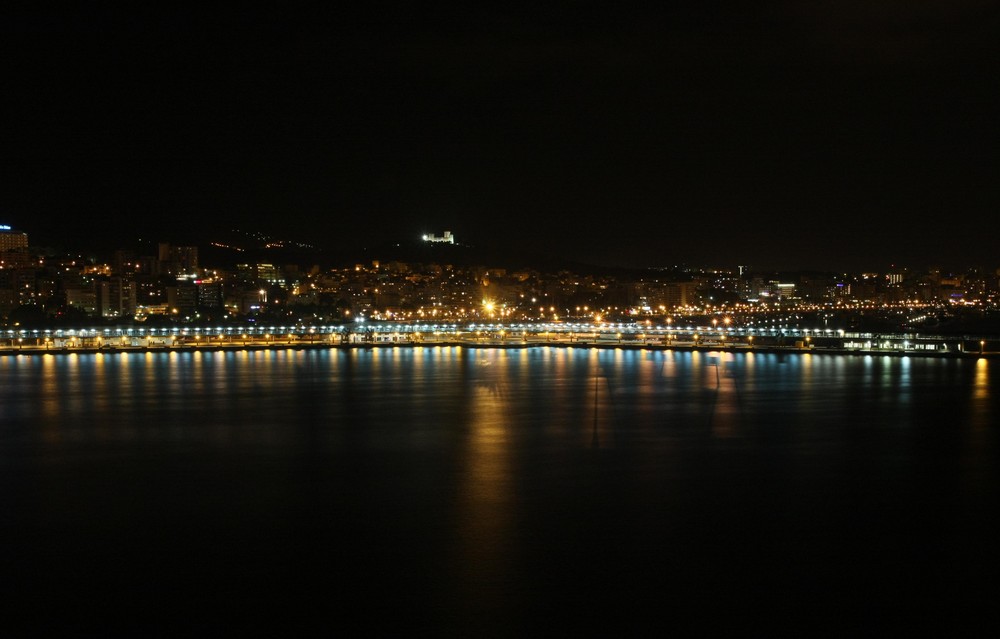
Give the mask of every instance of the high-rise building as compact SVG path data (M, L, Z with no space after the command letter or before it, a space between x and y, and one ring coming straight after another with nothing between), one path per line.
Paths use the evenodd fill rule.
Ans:
M282 287L286 286L286 279L282 269L272 264L262 263L256 264L236 264L236 273L237 279L246 285L254 286L268 284Z
M223 305L223 286L221 281L215 281L210 280L206 281L195 282L198 288L198 306L206 309L221 308Z
M663 288L663 298L665 306L669 308L674 308L691 305L695 303L696 284L693 282L676 282L666 284Z
M174 246L168 243L159 243L158 248L158 257L160 268L160 273L166 275L194 274L198 267L198 248L191 246Z
M137 286L132 280L118 276L112 276L108 280L95 282L95 304L97 314L103 317L123 317L134 315L137 304Z
M9 225L0 225L0 252L27 250L28 244L28 237L26 233L14 231Z
M167 303L173 313L174 308L181 317L192 315L196 312L198 303L198 288L193 282L178 282L177 286L171 286L167 287Z

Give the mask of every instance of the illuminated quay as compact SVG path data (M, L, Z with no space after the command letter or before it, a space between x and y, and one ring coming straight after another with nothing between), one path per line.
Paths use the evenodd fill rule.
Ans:
M951 336L910 333L870 333L818 328L699 325L655 325L651 323L505 323L433 324L360 321L348 324L314 326L298 325L145 328L141 327L115 327L64 329L4 330L0 353L117 352L183 350L228 350L274 348L353 348L427 346L441 345L496 348L517 348L548 345L568 347L848 353L930 356L988 356L1000 354L1000 339L989 336Z

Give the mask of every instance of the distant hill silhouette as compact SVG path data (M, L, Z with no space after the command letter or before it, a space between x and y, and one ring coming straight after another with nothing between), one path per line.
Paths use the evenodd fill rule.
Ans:
M525 269L551 273L565 270L577 273L619 275L642 273L647 271L599 266L572 261L558 256L522 251L503 250L489 247L416 241L388 241L368 246L343 249L331 249L288 246L277 248L267 248L234 238L223 238L241 250L198 243L201 265L231 268L237 263L258 262L280 265L295 264L307 269L315 265L321 268L334 268L361 264L368 265L375 261L385 263L396 261L412 264L448 264L461 267L503 268L509 270Z
M102 236L95 241L79 236L52 250L78 252L109 262L115 249L131 250L138 255L156 255L159 241L179 246L198 246L200 266L232 269L240 263L271 263L279 266L294 265L307 269L317 266L322 269L344 267L378 261L385 263L395 261L413 264L449 264L461 267L503 268L509 270L533 270L545 273L568 271L582 274L643 277L649 275L650 270L589 264L567 259L559 255L479 245L437 243L418 240L389 240L364 246L330 248L318 240L313 245L291 238L280 238L236 228L199 228L196 233L189 229L168 228L127 240Z
M500 250L489 247L417 241L407 242L388 242L347 252L345 256L356 262L366 263L376 259L383 262L394 261L413 263L428 263L449 264L465 267L481 266L507 269L511 270L530 269L549 272L562 270L591 271L597 268L551 255L545 255L523 251Z

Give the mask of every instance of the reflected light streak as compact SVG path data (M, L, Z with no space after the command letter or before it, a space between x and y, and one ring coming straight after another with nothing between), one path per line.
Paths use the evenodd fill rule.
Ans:
M56 355L44 354L42 358L41 408L42 420L42 439L47 443L56 443L63 437L59 428L62 408L60 398L61 391L57 374Z
M983 358L979 358L976 363L973 397L976 400L985 400L989 398L989 361Z
M506 397L508 386L506 376L509 366L480 366L473 368L468 401L469 415L469 433L464 457L465 461L457 511L460 541L456 569L462 573L462 580L471 590L474 600L485 609L496 605L490 600L497 595L491 584L503 583L508 570L510 538L513 534L512 513L514 486L510 462L510 435L508 431ZM506 359L504 351L493 351L488 357Z
M613 446L614 440L613 407L611 401L611 389L610 380L603 373L601 366L602 355L606 351L592 350L589 357L588 396L587 410L584 414L590 418L585 422L591 427L583 429L584 438L588 446L594 448L608 448ZM621 351L617 349L613 352L619 356Z

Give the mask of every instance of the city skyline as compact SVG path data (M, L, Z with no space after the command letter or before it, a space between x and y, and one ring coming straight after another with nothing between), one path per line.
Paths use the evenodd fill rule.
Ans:
M175 331L200 326L290 324L308 327L351 324L368 319L400 326L408 322L527 322L537 330L554 322L563 329L582 323L629 325L641 329L673 321L706 322L731 328L758 324L839 331L864 327L868 331L943 331L997 335L996 311L1000 298L1000 269L950 271L896 267L887 271L839 273L806 270L770 272L743 265L734 268L696 267L588 270L586 265L544 261L494 261L505 256L463 247L452 232L425 235L417 247L396 245L395 251L348 263L314 262L315 246L295 255L285 240L247 232L243 238L257 247L211 244L205 253L196 246L151 241L138 250L122 248L101 257L34 251L26 234L0 224L0 319L10 347L26 329L79 328L90 322L133 326L168 326Z
M752 8L608 8L594 4L436 12L424 7L331 8L313 13L215 13L162 9L10 12L2 24L10 129L4 145L0 212L5 222L35 235L44 230L57 246L82 241L123 245L158 233L184 234L249 225L267 232L342 250L449 229L471 244L559 255L578 262L633 267L710 261L782 269L871 270L887 264L989 266L995 262L991 239L1000 234L1000 196L995 186L998 97L988 81L1000 67L991 43L997 18L973 2L942 6L908 3L803 8L774 3Z

